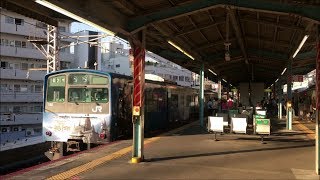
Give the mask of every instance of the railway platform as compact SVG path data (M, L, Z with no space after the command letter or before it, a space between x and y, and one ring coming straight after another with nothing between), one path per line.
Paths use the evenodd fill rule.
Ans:
M313 130L307 127L312 127L312 122L295 121L291 132L283 129L283 120L278 120L277 129L271 136L263 138L266 144L261 144L260 137L255 135L235 134L230 134L218 135L219 141L214 141L212 134L209 134L200 127L197 121L165 134L145 140L145 161L137 164L130 163L131 155L131 140L119 141L84 152L55 161L46 163L2 177L5 179L319 179L314 170L314 139Z

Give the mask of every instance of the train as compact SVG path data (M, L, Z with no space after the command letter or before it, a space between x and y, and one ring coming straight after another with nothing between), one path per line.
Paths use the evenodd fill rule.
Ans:
M92 145L109 143L118 139L132 136L132 104L133 82L132 77L111 73L88 69L69 69L54 72L47 74L44 81L43 135L44 141L51 141L52 147L46 154L50 159L56 159L60 157L65 153L71 151L81 151L85 145L88 149ZM171 82L162 82L146 80L145 85L145 95L144 118L145 116L144 130L146 136L169 129L180 124L180 125L198 117L199 108L198 104L198 90L190 87L185 87L179 86Z

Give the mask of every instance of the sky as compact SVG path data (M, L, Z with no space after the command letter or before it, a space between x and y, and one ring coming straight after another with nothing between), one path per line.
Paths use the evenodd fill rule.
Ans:
M82 23L77 22L73 22L71 25L71 33L75 33L80 31L87 30L99 32L104 33L100 31L95 28L92 27ZM130 48L127 41L123 40L124 39L118 40L121 38L110 37L110 36L106 38L104 38L103 37L102 42L109 42L113 40L113 41L124 44L124 49L128 49Z

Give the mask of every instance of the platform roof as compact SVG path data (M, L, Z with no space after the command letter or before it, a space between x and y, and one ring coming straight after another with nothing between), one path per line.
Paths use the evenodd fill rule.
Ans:
M194 72L199 72L201 63L205 64L206 76L214 80L218 78L207 70L211 69L233 85L251 80L258 82L264 82L268 85L272 84L280 75L286 66L305 35L310 35L300 52L293 60L293 74L305 74L315 68L317 26L320 22L320 1L300 0L191 0L93 0L88 1L68 0L47 0L52 3L117 33L120 37L124 38L142 29L146 29L146 49L155 53ZM1 7L8 9L53 25L57 23L56 18L68 18L44 7L31 0L1 0ZM170 45L168 41L169 39L193 56L195 60L191 59ZM232 43L229 48L231 58L230 62L225 60L226 42Z

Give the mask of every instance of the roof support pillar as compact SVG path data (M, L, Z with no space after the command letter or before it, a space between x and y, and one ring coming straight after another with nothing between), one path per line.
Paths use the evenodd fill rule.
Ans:
M317 176L318 175L320 174L320 126L319 128L320 124L320 73L320 37L319 39L320 32L320 28L318 24L317 44L318 42L317 48L316 67L316 135L315 133L316 141L316 146L315 144L316 151L315 149L316 155L315 164Z
M220 103L218 104L220 104L218 108L219 108L219 112L221 112L221 104L222 90L221 79L219 76L218 83L218 100Z
M286 127L288 130L292 130L292 102L293 104L292 99L292 60L294 60L290 57L287 69L288 78L287 79L287 116Z
M199 97L199 115L200 125L203 129L204 125L204 121L203 123L204 119L204 64L201 65L200 74L199 72L200 76L200 80Z
M131 163L138 163L144 160L144 100L145 78L145 38L146 30L144 29L134 35L130 41L133 53L133 87L134 85L133 92L132 116L133 128L133 139L132 152L132 156Z

